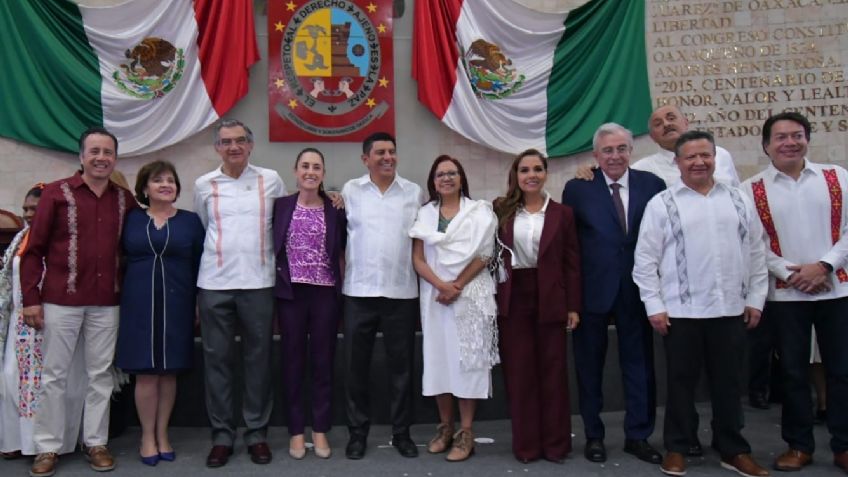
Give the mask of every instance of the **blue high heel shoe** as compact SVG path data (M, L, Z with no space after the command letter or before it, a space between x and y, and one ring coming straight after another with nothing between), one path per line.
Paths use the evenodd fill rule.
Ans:
M168 452L160 452L158 455L159 459L163 461L171 462L175 461L176 457L176 455L175 451L172 451Z
M158 463L160 459L160 454L156 454L151 456L144 456L139 453L139 457L141 462L146 465L151 466L156 466Z

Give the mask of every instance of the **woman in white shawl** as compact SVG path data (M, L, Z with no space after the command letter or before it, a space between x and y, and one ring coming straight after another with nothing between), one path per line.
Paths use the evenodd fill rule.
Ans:
M456 159L443 155L436 159L430 171L427 184L431 200L419 210L417 219L410 231L410 236L415 239L413 247L413 264L420 277L420 301L424 356L423 392L424 396L435 396L439 411L440 421L436 435L427 446L430 454L451 450L445 458L449 461L466 460L475 451L472 424L477 400L491 396L491 367L498 362L495 291L495 282L485 268L493 251L497 221L489 202L470 200L468 193L468 184L463 168ZM453 397L458 401L461 429L454 434Z
M38 411L40 396L42 352L42 333L24 323L22 318L20 278L19 271L20 257L27 245L27 236L44 184L38 184L26 194L23 206L24 229L16 235L0 260L0 454L6 459L35 454L33 435L34 416ZM68 380L66 416L81 416L87 382L83 363L83 356L80 351L75 356ZM80 426L79 419L66 421L65 446L58 452L62 454L73 452L76 444Z

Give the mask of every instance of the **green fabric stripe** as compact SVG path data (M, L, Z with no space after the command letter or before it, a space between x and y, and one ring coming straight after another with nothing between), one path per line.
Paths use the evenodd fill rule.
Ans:
M100 97L101 82L98 59L88 42L78 7L68 0L0 0L0 61L3 71L0 75L0 135L48 148L76 152L78 135L88 126L104 124Z
M593 132L603 123L616 122L628 128L636 135L647 133L647 122L651 113L651 103L647 69L644 25L645 1L593 0L568 13L565 23L565 31L554 54L554 62L548 88L548 111L546 140L549 156L564 156L591 149Z

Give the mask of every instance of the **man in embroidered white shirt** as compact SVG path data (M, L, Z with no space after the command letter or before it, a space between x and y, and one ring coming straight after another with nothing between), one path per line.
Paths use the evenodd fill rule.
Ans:
M369 371L376 332L382 330L390 376L392 443L403 457L417 457L417 449L409 434L409 428L412 422L414 337L416 323L419 318L417 276L412 265L412 240L408 233L413 224L423 200L421 187L397 175L396 141L389 133L375 133L364 140L362 160L369 173L345 183L342 192L346 208L348 236L344 288L344 347L346 412L350 436L346 449L347 459L360 459L364 457L370 425L370 389Z
M772 162L764 171L744 182L743 189L754 201L764 229L762 239L767 248L767 261L769 272L768 316L777 332L777 344L782 366L783 402L781 433L789 448L773 464L777 470L796 471L811 463L815 444L813 434L813 408L809 387L809 362L811 343L811 327L815 326L823 364L827 372L827 425L832 437L830 442L836 466L848 473L848 333L848 275L844 268L848 263L848 211L845 206L848 172L840 166L811 163L806 157L811 128L809 121L800 113L787 112L768 117L763 126L762 146Z
M690 130L680 136L675 147L681 181L653 197L646 206L636 247L633 279L638 286L652 327L665 337L668 388L664 428L664 440L667 453L661 466L662 473L678 476L685 474L685 458L697 420L692 415L694 396L702 366L706 366L713 411L713 444L720 454L722 467L753 477L765 476L769 473L752 459L750 446L741 433L744 421L740 398L743 387L741 369L745 354L746 329L757 326L768 289L764 247L761 240L762 228L752 204L739 190L720 183L713 178L715 146L711 133Z
M224 466L232 453L238 421L232 410L236 380L232 367L238 352L242 356L244 367L244 384L242 414L247 428L243 437L252 461L258 464L267 464L271 459L271 453L266 441L267 428L272 406L272 393L270 369L274 299L272 289L275 277L275 262L271 237L273 200L285 194L285 185L276 171L255 166L249 163L253 142L253 135L249 128L238 120L223 120L215 129L215 149L222 159L221 166L197 179L195 183L195 209L207 230L198 279L198 301L204 357L204 375L207 410L212 428L213 446L205 462L208 467ZM241 346L238 351L235 340L236 333L241 334Z

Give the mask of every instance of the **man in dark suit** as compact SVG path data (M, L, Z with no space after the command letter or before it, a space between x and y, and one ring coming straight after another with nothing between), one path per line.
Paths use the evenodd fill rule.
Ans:
M599 165L591 181L572 179L564 187L562 202L573 208L580 244L583 287L583 321L572 334L579 389L579 403L587 440L584 452L587 459L594 462L605 462L606 450L603 442L605 430L599 415L603 407L602 376L607 348L608 324L613 318L617 331L619 355L624 384L626 407L624 426L626 440L624 450L647 462L659 464L663 457L646 441L655 427L655 384L652 333L638 290L632 279L634 252L641 220L647 202L665 187L665 183L653 174L628 168L633 140L631 131L615 123L601 125L594 135L593 154Z

